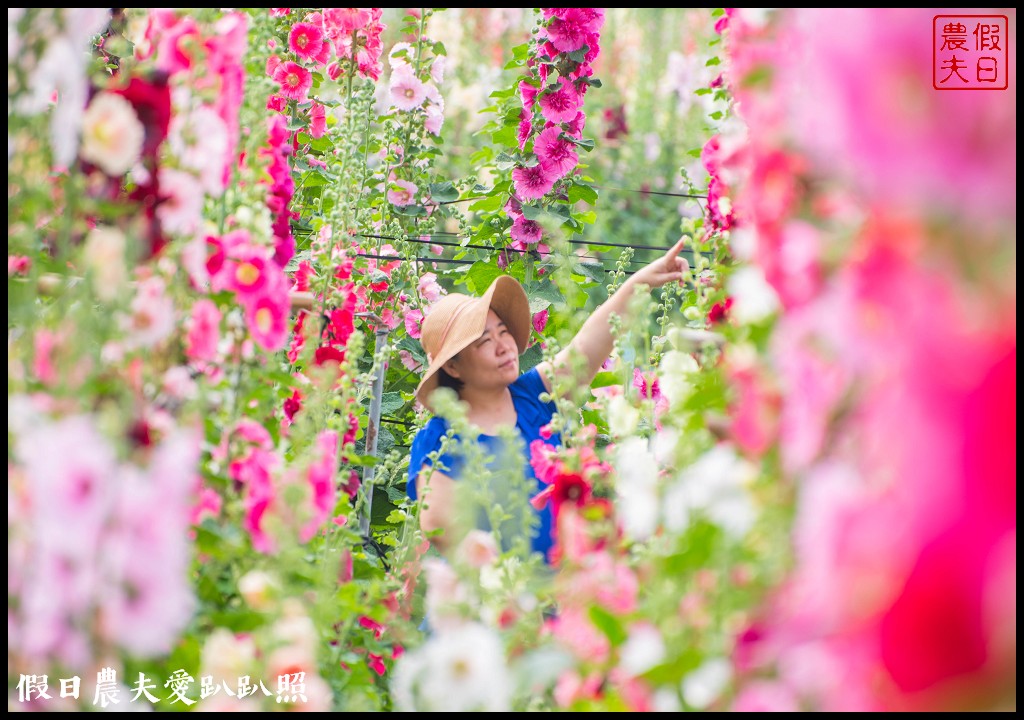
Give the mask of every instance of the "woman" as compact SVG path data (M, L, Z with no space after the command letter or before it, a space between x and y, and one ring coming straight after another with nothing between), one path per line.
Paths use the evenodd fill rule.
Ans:
M543 362L523 375L519 371L519 355L528 347L532 318L524 289L513 277L499 276L479 299L453 292L436 303L423 323L421 340L429 363L415 396L429 410L431 393L441 385L453 388L468 408L467 419L480 431L477 440L489 454L498 456L500 428L515 427L525 444L525 474L532 485L537 482L529 461L529 445L539 439L556 446L561 443L557 434L543 440L539 430L550 422L556 410L554 402L541 402L540 395L551 390L550 376L571 373L571 358L575 352L585 357L585 375L574 379L588 386L614 347L608 317L613 313L623 316L637 286L660 287L672 281L681 281L689 267L685 259L678 256L683 244L682 239L662 257L638 271L588 318L570 344L556 355L552 363ZM416 434L411 450L407 492L414 500L430 490L419 515L423 531L445 530L431 540L445 555L459 538L453 536L456 483L462 471L458 453L441 454L435 469L428 456L439 449L448 431L448 422L435 416ZM540 512L540 525L532 539L532 548L546 559L553 542L550 503Z

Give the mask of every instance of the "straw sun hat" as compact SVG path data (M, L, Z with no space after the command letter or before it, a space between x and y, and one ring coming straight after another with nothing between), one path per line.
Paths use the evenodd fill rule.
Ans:
M416 391L416 398L430 410L429 396L439 385L439 370L461 351L480 338L485 329L488 312L491 308L505 324L515 341L520 354L527 349L532 322L527 295L521 284L512 276L498 276L480 298L458 293L447 294L432 306L422 325L421 343L427 355L429 365Z

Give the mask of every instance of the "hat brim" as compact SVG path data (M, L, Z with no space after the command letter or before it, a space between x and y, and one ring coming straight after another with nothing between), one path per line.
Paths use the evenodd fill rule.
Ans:
M460 352L480 338L486 328L488 310L493 309L509 330L521 355L527 348L532 327L532 318L526 293L519 281L510 276L498 276L481 297L475 299L461 312L456 325L428 367L415 393L419 402L433 412L428 398L439 385L439 370Z

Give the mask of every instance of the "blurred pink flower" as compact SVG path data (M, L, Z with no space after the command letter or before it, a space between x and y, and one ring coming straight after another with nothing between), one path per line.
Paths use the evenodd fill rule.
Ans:
M763 681L755 681L743 686L730 708L734 712L783 712L794 713L800 710L799 704L793 692L785 685L779 682Z
M587 611L573 607L562 608L558 616L547 622L553 636L569 653L577 658L589 663L602 664L609 658L610 646L607 637L591 624Z
M538 333L542 333L547 324L549 314L547 308L534 314L532 321L534 330Z
M251 335L256 344L266 351L273 352L283 349L287 341L288 333L288 323L291 307L286 288L281 288L272 294L263 295L246 306L246 321Z
M418 282L418 289L422 298L431 304L437 301L444 294L444 290L437 281L437 277L435 273L429 272L422 274Z
M221 312L213 301L201 297L193 306L185 346L186 356L193 361L200 360L211 361L215 359L220 338L220 324L222 317Z
M199 178L190 173L170 168L161 168L158 173L160 193L160 200L155 212L163 231L169 234L192 235L200 228L204 192Z
M313 138L320 138L327 132L326 109L321 103L313 102L310 111L310 136Z
M301 530L299 537L301 542L308 542L323 525L330 516L337 499L336 486L334 482L338 466L338 434L333 431L323 431L316 438L316 450L319 454L307 470L307 479L312 491L313 516Z
M421 330L423 318L423 313L416 308L405 313L405 318L404 323L409 336L415 339L419 339L421 334Z
M27 275L31 267L32 263L30 258L26 256L14 255L8 255L8 275Z
M175 330L175 312L173 300L165 294L165 282L159 277L152 277L139 283L136 288L136 294L130 305L131 314L124 320L123 326L127 336L124 342L126 348L142 348L151 347L165 339Z

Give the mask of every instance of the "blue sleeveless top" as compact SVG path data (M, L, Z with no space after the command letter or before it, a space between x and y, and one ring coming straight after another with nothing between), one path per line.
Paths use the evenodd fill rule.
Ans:
M556 409L554 402L541 402L539 396L546 391L537 368L533 368L522 375L509 387L517 416L516 427L524 443L524 472L528 485L535 488L530 497L542 489L530 463L530 444L538 439L552 446L560 445L560 438L556 433L546 440L540 436L540 429L551 421ZM414 501L417 497L416 479L424 465L431 465L429 454L438 450L449 429L447 421L440 417L433 417L417 433L411 446L407 485L407 493ZM548 553L554 542L551 502L538 512L531 507L532 511L538 514L540 522L531 543L533 550L540 553L548 562ZM442 472L457 481L462 474L463 458L459 452L439 455L438 461L443 468ZM500 457L501 441L499 437L481 434L477 439L485 453L494 457L488 467L493 467Z

